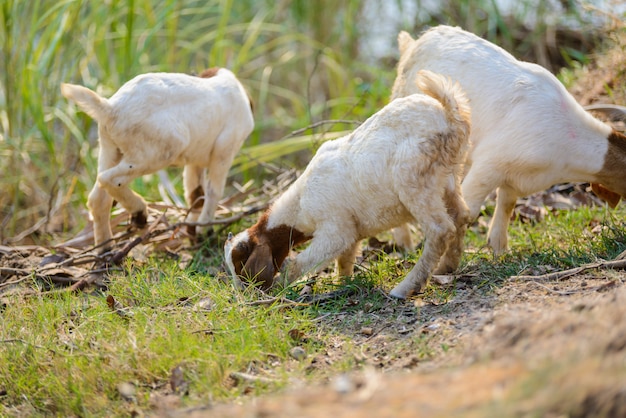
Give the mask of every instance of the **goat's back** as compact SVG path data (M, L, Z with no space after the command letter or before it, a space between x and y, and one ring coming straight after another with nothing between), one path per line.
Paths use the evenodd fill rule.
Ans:
M99 120L100 139L114 144L125 155L140 155L154 148L163 154L162 159L167 159L172 165L184 165L188 164L207 166L216 148L238 150L245 139L253 130L254 123L250 101L246 91L231 71L219 68L212 77L199 77L178 73L150 73L139 75L123 85L114 95L107 100L110 116L105 120Z
M250 103L244 88L229 70L221 69L212 77L204 78L178 73L150 73L139 75L122 86L108 101L119 115L134 116L121 118L118 123L123 124L124 120L148 119L158 124L164 118L175 123L192 127L210 127L214 131L218 131L221 125L227 125L233 117L250 115L241 122L252 122Z
M428 182L436 190L443 190L454 165L462 161L462 155L468 136L457 136L461 131L451 124L441 103L434 98L421 94L416 94L394 100L367 120L348 136L326 142L321 146L303 173L272 207L272 219L277 219L307 234L311 234L322 225L330 222L349 225L355 228L359 237L371 236L402 223L415 220L401 202L401 195L408 193L419 193L421 182ZM276 227L270 222L269 227Z

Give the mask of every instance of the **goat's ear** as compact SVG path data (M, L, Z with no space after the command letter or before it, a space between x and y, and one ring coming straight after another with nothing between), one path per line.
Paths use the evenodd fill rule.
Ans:
M591 183L591 188L595 195L607 203L611 208L615 208L618 204L621 198L620 195L606 188L600 184L596 183Z
M247 278L250 283L258 284L263 290L267 290L273 285L273 281L276 271L271 250L268 244L258 244L254 249L252 253L246 262L241 273L241 275Z
M409 46L413 41L412 37L409 33L405 31L401 31L398 36L398 44L400 55L401 55L407 50Z

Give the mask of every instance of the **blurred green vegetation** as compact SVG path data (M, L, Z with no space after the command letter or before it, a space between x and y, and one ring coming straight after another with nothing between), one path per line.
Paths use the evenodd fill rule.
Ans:
M427 12L421 1L369 2L355 0L281 1L223 0L109 0L101 2L78 0L3 0L0 11L0 242L12 242L8 239L41 221L38 233L31 236L36 242L47 242L52 234L73 233L86 222L84 201L95 179L97 142L94 122L61 97L58 86L63 82L80 83L109 96L134 75L151 71L198 72L211 65L232 68L249 90L256 105L256 128L232 171L245 179L263 179L264 172L258 163L270 160L282 167L306 162L308 153L298 159L287 155L314 149L321 139L319 132L352 129L346 124L326 125L294 138L285 137L288 133L324 119L364 120L385 104L395 73L395 34L391 36L389 53L383 56L364 59L364 39L370 39L385 22L376 17L385 15L378 9L391 7L400 18L396 26L418 33L426 25L441 23L461 25L513 51L518 56L553 63L548 53L556 40L554 15L577 23L577 36L570 37L557 52L571 61L583 59L594 40L583 36L593 13L574 2L564 2L560 9L546 1L519 1L508 16L491 0L445 1L437 11ZM155 189L156 178L143 180L146 189ZM405 11L418 9L419 13L408 23Z

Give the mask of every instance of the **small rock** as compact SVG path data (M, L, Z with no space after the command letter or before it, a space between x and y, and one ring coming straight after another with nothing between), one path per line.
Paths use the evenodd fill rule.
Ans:
M117 385L117 389L120 395L125 401L134 402L135 400L136 389L134 385L132 383L126 382L122 382Z
M302 347L298 346L295 346L297 347L293 347L289 352L289 355L293 358L298 361L303 361L306 357L306 352Z
M200 299L194 306L194 310L199 311L210 311L214 308L214 304L211 298L207 297Z
M369 327L362 327L360 332L364 335L369 336L373 335L373 328Z
M335 391L341 394L347 394L351 392L356 388L350 377L345 374L341 374L334 379L333 383L333 387Z

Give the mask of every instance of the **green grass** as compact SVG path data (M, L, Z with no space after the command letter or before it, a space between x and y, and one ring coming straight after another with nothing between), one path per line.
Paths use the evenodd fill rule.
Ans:
M576 210L561 210L547 216L544 221L533 224L522 223L515 221L509 229L509 243L510 251L498 258L494 258L489 249L485 245L485 231L476 227L471 228L466 239L469 247L477 251L466 254L461 270L468 270L479 274L481 278L481 286L492 288L501 284L502 279L515 275L536 274L540 271L562 270L593 262L612 259L626 249L626 232L624 228L623 217L624 209L613 211L603 208L580 207Z
M167 386L172 369L180 364L190 385L189 399L225 399L239 396L242 389L227 385L228 373L232 371L246 371L249 367L273 369L280 376L289 365L288 350L296 343L287 336L291 328L307 328L312 320L305 310L287 311L270 306L263 308L246 306L245 302L257 297L233 292L231 288L213 277L180 270L174 262L161 262L159 269L145 266L131 269L120 277L114 277L108 294L124 307L121 314L109 308L104 296L94 295L77 296L69 294L32 299L8 307L3 314L3 326L0 334L2 362L7 365L0 374L0 385L10 393L2 399L1 411L10 412L12 405L21 405L41 414L52 413L63 415L101 415L106 411L114 415L123 413L127 406L116 391L116 386L124 381L137 386L137 404L144 408L148 405L150 389ZM198 301L210 299L210 309L197 308ZM27 333L23 324L29 324Z
M243 292L234 291L220 267L222 260L218 251L207 248L188 268L181 268L175 260L154 258L146 262L127 262L123 272L113 275L108 292L87 294L43 293L8 299L0 318L0 364L0 390L7 391L0 399L0 414L55 415L123 415L132 410L150 411L150 393L171 393L169 381L172 369L180 366L189 391L182 395L182 405L198 405L276 391L295 378L315 381L360 366L359 357L370 346L351 342L364 326L380 326L375 320L396 304L384 296L420 255L407 255L407 266L394 257L381 253L351 279L339 284L323 277L314 286L315 292L345 291L335 299L306 306L297 306L279 298L273 304L257 305L262 297L251 289ZM475 290L487 294L505 284L506 278L538 268L563 269L599 259L611 259L626 248L626 234L623 222L625 211L610 212L603 208L582 208L576 211L561 211L534 225L513 222L510 230L512 251L497 259L481 249L485 239L484 231L474 228L467 236L468 254L464 257L462 271L475 275L470 284ZM422 361L450 348L426 335L416 333L385 348L385 353L392 358L410 350ZM438 306L456 297L456 287L443 287L431 284L422 298ZM229 377L231 372L250 372L275 379L274 383L235 385ZM334 362L320 369L310 368L311 359L338 345L343 347ZM136 387L135 402L126 401L118 394L118 384L130 382ZM290 357L289 350L300 344L307 353L307 359L299 362ZM300 284L277 295L295 300L301 288ZM306 337L302 341L291 337L292 329ZM111 297L120 305L114 310L106 302ZM31 288L42 286L33 280Z

